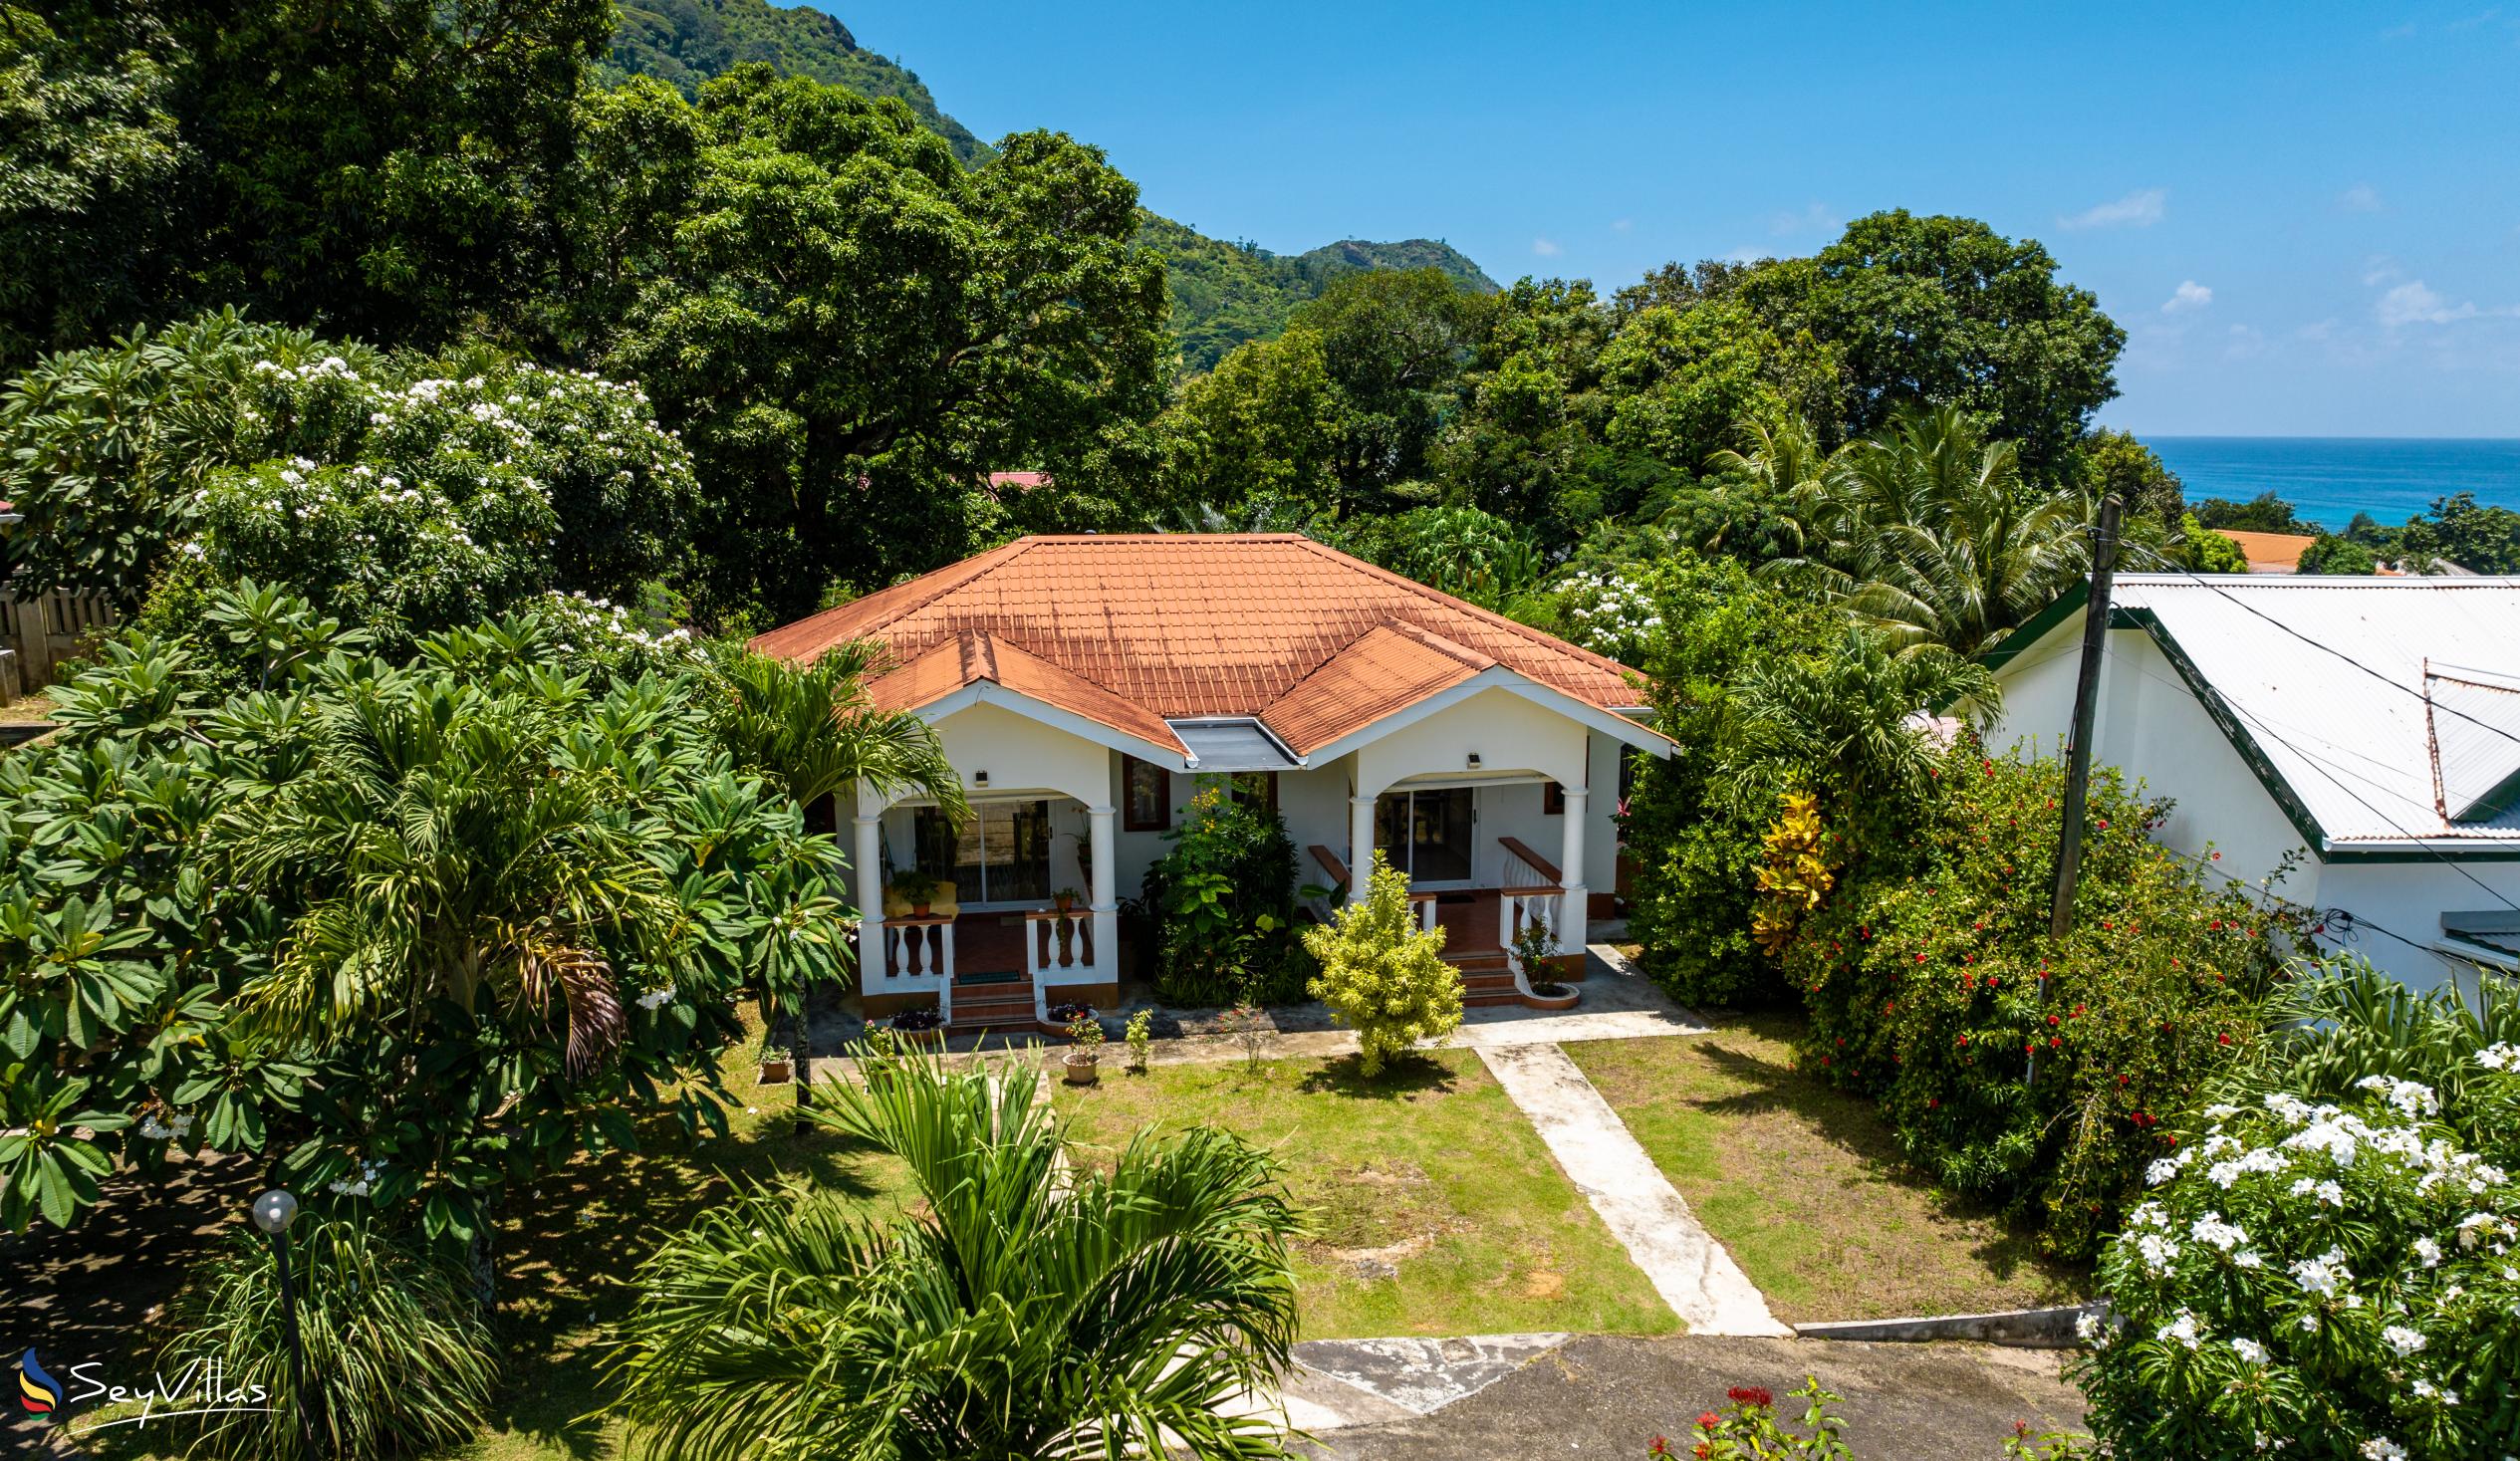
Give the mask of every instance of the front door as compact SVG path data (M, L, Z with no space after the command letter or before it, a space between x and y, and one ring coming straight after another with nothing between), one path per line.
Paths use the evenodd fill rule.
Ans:
M1051 830L1048 800L994 800L974 803L960 829L952 828L934 808L918 810L915 833L919 868L955 884L958 899L966 904L1046 899L1052 892L1049 869Z
M1388 792L1378 798L1376 813L1376 848L1384 852L1389 864L1409 874L1413 884L1471 881L1473 861L1474 789L1466 787Z

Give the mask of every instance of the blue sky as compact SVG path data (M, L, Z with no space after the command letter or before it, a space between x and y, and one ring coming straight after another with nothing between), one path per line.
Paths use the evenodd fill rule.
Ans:
M945 109L985 137L1046 125L1105 147L1154 209L1210 233L1292 253L1343 237L1445 237L1502 281L1527 273L1591 278L1606 290L1671 258L1809 252L1846 218L1882 207L1964 213L2048 243L2067 279L2091 289L2133 336L2105 421L2153 434L2520 435L2520 0L2508 8L2232 5L1941 6L1484 4L1061 5L827 0L865 46L916 70Z

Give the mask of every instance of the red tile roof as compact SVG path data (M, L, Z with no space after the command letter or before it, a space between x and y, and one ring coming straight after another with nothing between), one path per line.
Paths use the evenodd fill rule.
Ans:
M876 683L885 703L920 706L978 677L1035 693L1002 677L1012 672L1067 698L1051 702L1121 728L1122 705L1148 719L1258 715L1302 753L1496 664L1597 707L1610 709L1643 702L1634 672L1608 659L1294 534L1043 536L1022 540L764 634L752 642L762 652L797 661L856 638L883 640L901 666ZM944 645L958 645L951 659L928 659ZM1110 697L1084 710L1088 690Z

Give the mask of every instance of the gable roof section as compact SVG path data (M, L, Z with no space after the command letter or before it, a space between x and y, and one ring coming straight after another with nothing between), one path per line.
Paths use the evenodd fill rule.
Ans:
M1016 646L1001 643L985 632L966 632L944 640L913 661L872 682L869 696L881 709L916 711L976 683L989 682L1162 749L1185 752L1180 740L1161 718Z
M2113 600L2112 628L2146 631L2312 846L2326 853L2429 857L2433 849L2460 855L2520 855L2520 799L2497 793L2520 769L2518 694L2441 686L2436 669L2479 683L2520 685L2520 579L2473 577L2360 578L2120 575ZM2079 588L1987 653L1985 663L1999 670L2035 645L2075 632L2088 594ZM2501 667L2451 671L2445 665Z
M1595 709L1613 712L1642 703L1634 672L1612 660L1290 533L1031 537L761 635L753 648L796 661L857 638L882 640L901 666L876 682L886 703L926 705L953 675L1022 687L954 661L928 662L940 647L979 635L1006 670L1010 650L1043 667L1032 678L1071 697L1065 708L1115 726L1125 704L1143 721L1258 717L1293 749L1324 745L1484 669L1501 668ZM889 683L916 670L915 679L896 690Z
M1377 625L1261 710L1261 718L1295 752L1306 755L1401 708L1459 683L1498 663L1493 658L1408 626Z

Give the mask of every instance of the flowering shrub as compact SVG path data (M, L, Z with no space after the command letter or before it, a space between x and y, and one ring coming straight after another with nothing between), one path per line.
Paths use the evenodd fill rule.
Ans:
M1560 579L1554 586L1558 618L1570 640L1628 664L1640 663L1654 635L1664 622L1651 587L1636 579L1598 570L1577 570Z
M2295 1458L2476 1458L2520 1450L2520 1196L2502 1168L2461 1144L2438 1120L2438 1096L2421 1084L2374 1075L2343 1104L2272 1094L2253 1106L2212 1105L2202 1140L2151 1162L2152 1193L2105 1252L2100 1273L2118 1323L2086 1326L2091 1351L2076 1365L2097 1432L2125 1455L2237 1456L2272 1452ZM2479 1056L2480 1074L2507 1086L2519 1082L2489 1052Z
M190 588L245 579L290 584L324 609L396 644L483 613L508 611L549 589L619 597L674 566L683 512L697 493L687 452L657 424L639 387L519 363L456 379L426 373L399 385L366 374L338 355L299 365L263 360L252 368L245 430L290 453L213 474L191 503L193 535L177 551L206 571L181 582Z
M1697 1416L1690 1439L1677 1449L1664 1437L1654 1437L1646 1453L1653 1458L1689 1457L1697 1461L1850 1461L1857 1453L1842 1440L1845 1422L1829 1410L1843 1398L1822 1386L1815 1375L1807 1375L1806 1383L1789 1396L1807 1401L1800 1422L1804 1435L1787 1430L1777 1420L1772 1391L1759 1386L1736 1386L1727 1390L1727 1405L1722 1411L1708 1410ZM2077 1437L2053 1431L2034 1437L2025 1421L2003 1440L2003 1456L2021 1461L2060 1461L2081 1454Z
M2053 762L1986 758L1966 738L1941 758L1914 845L1874 856L1798 929L1784 963L1813 1016L1800 1061L1837 1084L1874 1095L1908 1154L1946 1185L2041 1219L2045 1244L2066 1255L2087 1255L2137 1193L2147 1162L2177 1149L2179 1112L2193 1109L2205 1083L2251 1051L2262 1036L2258 1001L2280 975L2290 917L2233 885L2208 886L2196 868L2151 844L2144 835L2167 805L2142 800L2106 768L2094 773L2073 929L2060 944L2047 932L2063 770Z

